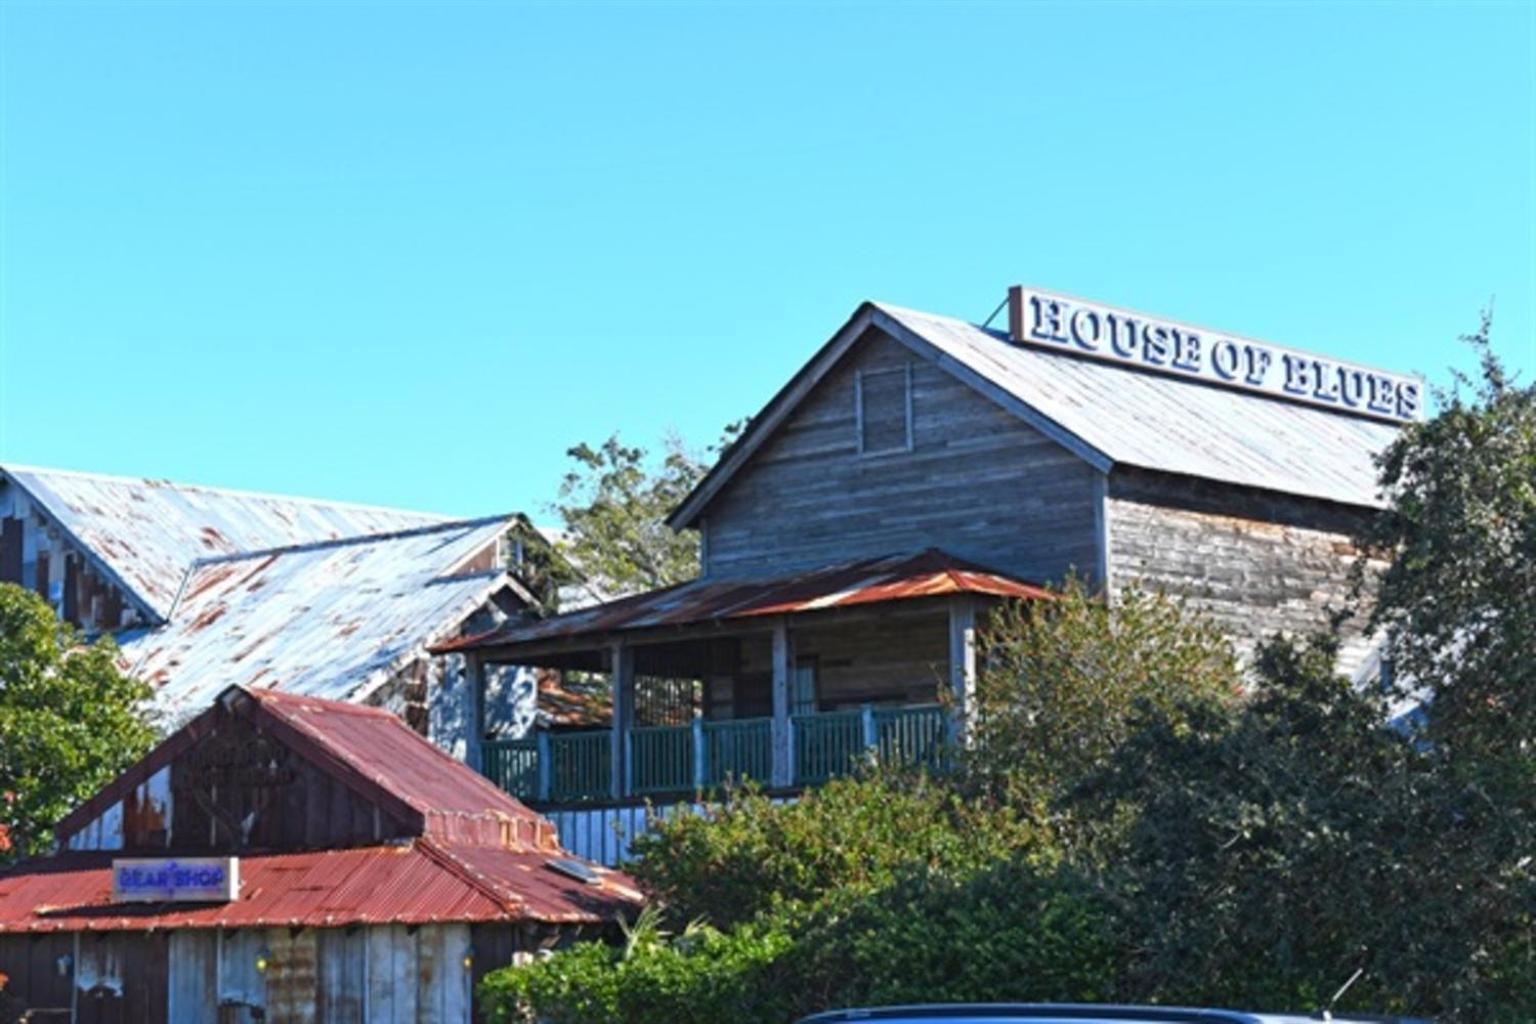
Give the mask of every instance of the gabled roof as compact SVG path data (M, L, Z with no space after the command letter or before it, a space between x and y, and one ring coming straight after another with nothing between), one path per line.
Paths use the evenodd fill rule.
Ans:
M152 619L167 619L188 567L198 559L373 534L383 534L444 523L449 517L392 509L131 478L4 464L0 471L22 487L109 579L116 580Z
M487 549L508 526L505 517L433 525L397 534L332 541L202 561L191 569L167 624L118 638L129 673L156 686L156 709L171 722L203 707L227 686L272 687L303 695L360 700L428 646L456 633L464 620L500 591L509 590L524 604L533 599L500 568L467 571L467 564Z
M798 614L872 604L968 593L1022 599L1050 599L1049 590L932 549L917 554L866 559L776 578L743 580L701 579L526 624L518 624L439 645L438 651L458 651L661 627Z
M625 875L589 864L599 883L587 885L551 868L552 855L416 839L406 843L338 849L243 855L240 859L240 894L234 902L206 904L125 904L112 902L112 852L68 852L0 873L0 933L139 931L173 929L264 927L347 927L358 925L535 921L547 923L598 924L638 907L642 898Z
M814 387L870 328L879 329L924 359L938 365L1102 471L1125 465L1364 507L1380 507L1374 458L1398 435L1396 426L1271 398L1012 343L1004 333L959 320L883 304L865 303L750 423L749 427L667 519L676 530L695 525L706 506Z
M63 847L74 834L215 730L224 715L242 716L302 757L326 771L364 799L384 807L424 835L448 842L486 844L524 850L559 850L551 823L415 732L398 717L384 709L257 688L228 687L215 704L193 719L60 821L54 831Z
M151 904L128 906L111 902L111 851L67 851L0 872L0 933L206 927L297 926L525 920L585 923L605 922L638 905L641 895L626 876L582 861L596 879L588 885L560 866L573 857L560 846L552 824L460 762L438 750L389 712L354 704L233 687L212 706L66 817L55 829L61 844L214 731L224 716L239 716L367 801L384 808L414 832L402 841L329 849L241 854L241 890L234 902L212 905Z

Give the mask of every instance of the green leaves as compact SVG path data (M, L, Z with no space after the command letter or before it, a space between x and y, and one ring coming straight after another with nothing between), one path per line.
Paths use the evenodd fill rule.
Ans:
M121 674L116 667L116 646L108 637L86 647L75 629L57 621L48 605L32 592L10 584L0 584L0 795L0 832L8 833L9 850L0 847L0 859L46 852L52 838L49 830L57 820L147 751L155 736L141 715L150 688Z

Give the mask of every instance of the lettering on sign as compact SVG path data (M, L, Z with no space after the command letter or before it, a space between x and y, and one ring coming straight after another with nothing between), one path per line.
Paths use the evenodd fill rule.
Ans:
M1048 293L1016 287L1009 290L1010 333L1015 343L1068 351L1088 357L1190 378L1225 387L1245 390L1355 414L1408 423L1424 418L1422 378L1379 370L1258 341L1244 339Z
M238 896L238 857L211 857L207 858L180 858L114 859L112 865L113 887L112 902L230 902Z

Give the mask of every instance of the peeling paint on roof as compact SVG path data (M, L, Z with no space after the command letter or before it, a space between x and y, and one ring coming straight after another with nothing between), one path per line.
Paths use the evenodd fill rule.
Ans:
M518 586L500 569L465 573L464 564L494 544L509 520L499 518L442 524L385 536L355 538L204 560L190 569L167 624L118 638L129 672L155 686L158 716L172 725L203 707L229 685L276 688L290 693L359 701L430 645L450 636L497 592Z
M432 526L450 521L449 517L407 511L173 483L168 481L118 477L5 464L0 470L15 480L110 577L119 581L156 619L167 619L189 565L204 558Z

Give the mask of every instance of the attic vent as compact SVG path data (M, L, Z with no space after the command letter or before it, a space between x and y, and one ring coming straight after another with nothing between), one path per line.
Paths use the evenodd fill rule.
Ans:
M902 367L858 372L855 381L855 407L859 452L865 454L912 450L912 367L908 364Z
M588 885L595 885L601 883L601 877L594 868L583 862L572 859L561 858L549 861L547 865L551 870Z

